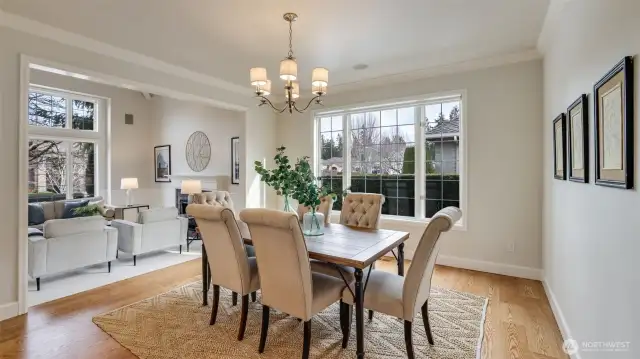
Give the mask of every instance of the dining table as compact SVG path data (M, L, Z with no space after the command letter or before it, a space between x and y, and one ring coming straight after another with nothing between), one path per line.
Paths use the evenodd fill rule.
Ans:
M317 236L305 236L309 258L340 266L354 267L355 282L353 288L353 292L355 300L356 328L356 344L357 358L365 358L364 339L364 312L363 301L367 283L364 269L370 271L376 261L388 253L393 253L397 260L397 267L398 275L404 276L404 242L410 237L408 232L383 229L372 229L355 227L339 224L329 224L324 227L324 234ZM210 270L206 250L203 244L202 251L203 304L208 306L208 292L210 285ZM244 238L244 244L252 245L251 238Z

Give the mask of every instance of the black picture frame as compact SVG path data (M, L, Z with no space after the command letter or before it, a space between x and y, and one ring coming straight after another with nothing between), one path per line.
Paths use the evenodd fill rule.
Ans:
M632 189L634 186L634 152L635 148L634 135L634 81L633 60L633 56L627 56L620 61L610 70L595 84L593 89L594 107L594 119L595 181L596 185L626 189ZM619 179L603 178L603 160L601 157L600 144L600 138L602 129L600 125L600 101L599 90L620 74L622 73L622 79L623 83L621 87L622 97L622 142L622 152L624 156L622 163L624 168L619 171L623 172L623 179Z
M231 184L238 185L240 184L240 164L238 147L240 144L239 137L232 137L231 140Z
M154 147L154 174L155 182L164 183L171 182L170 176L172 172L171 171L171 145L160 145ZM164 157L167 157L165 165ZM158 160L163 160L160 164Z
M570 181L585 183L589 183L589 137L588 104L588 96L583 94L568 107L566 112L568 124L567 123L568 141L567 145L568 151L568 177ZM573 144L574 134L572 113L576 108L580 108L581 111L579 120L582 126L582 133L578 134L582 139L582 151L583 165L582 174L577 170L574 174L573 151L574 151Z
M566 147L567 143L566 138L566 117L564 113L562 113L553 120L553 144L554 152L553 150L554 158L554 178L560 180L566 180L567 174L567 155ZM556 129L558 122L560 122L562 139L561 138L562 162L561 166L562 170L562 174L558 173L558 158L557 154L558 148L557 137L557 133Z

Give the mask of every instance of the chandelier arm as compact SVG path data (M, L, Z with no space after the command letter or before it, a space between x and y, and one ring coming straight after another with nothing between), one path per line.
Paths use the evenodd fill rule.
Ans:
M293 107L298 113L304 113L310 106L315 100L316 102L316 103L320 104L320 102L316 100L318 99L322 96L318 95L316 95L315 97L311 99L307 105L302 110L298 109L294 102Z
M282 113L288 108L286 107L285 107L282 109L281 110L276 108L269 99L264 96L258 96L261 100L261 104L258 105L261 106L265 104L267 104L272 108L274 112L278 113Z

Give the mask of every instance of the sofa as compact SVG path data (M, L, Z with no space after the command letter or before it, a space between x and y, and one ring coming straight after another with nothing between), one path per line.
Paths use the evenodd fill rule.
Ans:
M106 226L105 219L100 216L91 216L66 219L50 219L43 224L42 234L28 237L28 273L31 277L36 279L37 290L40 290L40 280L42 276L54 274L102 263L107 263L108 271L111 272L111 261L116 259L118 237L116 228Z
M174 207L169 207L165 208L155 208L141 211L138 215L137 223L125 220L112 220L111 225L118 230L118 250L133 255L133 261L135 267L137 255L165 249L172 247L179 246L181 254L182 252L182 246L187 244L188 217L178 217L178 209Z
M31 228L43 229L44 222L54 219L63 219L65 206L65 203L83 201L89 200L89 205L97 204L100 210L100 214L107 219L112 219L115 213L113 209L106 208L105 206L103 197L98 196L96 197L55 201L49 202L29 203L30 206L41 206L44 213L44 221L33 222L30 213L29 226Z

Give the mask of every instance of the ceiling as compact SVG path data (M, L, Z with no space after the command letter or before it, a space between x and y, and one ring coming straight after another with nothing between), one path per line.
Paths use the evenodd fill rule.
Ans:
M304 0L21 0L2 0L3 10L202 73L241 85L248 85L248 68L253 67L267 67L270 79L277 79L278 63L288 52L288 27L281 15L286 12L297 12L300 18L294 23L293 46L299 65L299 77L303 88L309 88L311 68L321 66L330 69L330 85L351 83L363 80L534 49L550 0L326 0L321 2ZM355 64L368 64L366 70L353 70Z

